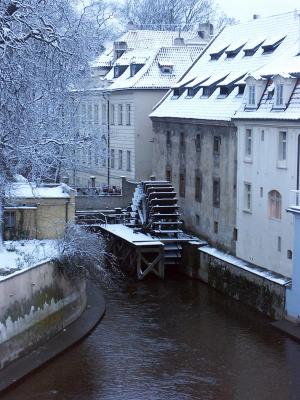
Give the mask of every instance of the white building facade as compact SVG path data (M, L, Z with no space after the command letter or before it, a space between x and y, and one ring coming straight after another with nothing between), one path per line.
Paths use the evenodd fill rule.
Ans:
M72 93L78 100L78 115L76 124L79 138L76 167L70 175L70 183L80 187L103 184L119 185L121 175L133 180L149 179L152 171L152 153L153 139L152 126L149 115L154 105L158 103L168 90L200 54L210 38L210 25L205 23L199 32L182 32L178 38L178 32L164 31L129 31L113 44L115 45L93 62L92 67L93 75L84 89Z

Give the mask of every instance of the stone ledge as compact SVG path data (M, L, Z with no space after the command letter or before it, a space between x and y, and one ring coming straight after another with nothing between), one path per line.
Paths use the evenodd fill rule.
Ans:
M90 283L87 287L87 307L81 316L56 336L37 348L29 354L13 362L0 372L0 393L7 390L11 386L17 383L27 375L31 373L46 363L59 355L81 340L91 332L101 320L105 313L105 301L101 289Z
M271 323L271 324L273 327L279 330L283 333L287 335L293 339L299 342L300 342L300 325L289 321L287 320L282 320Z

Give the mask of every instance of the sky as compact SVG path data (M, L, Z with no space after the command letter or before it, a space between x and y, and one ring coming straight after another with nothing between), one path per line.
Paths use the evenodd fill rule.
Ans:
M300 10L300 0L216 0L222 10L230 17L234 17L241 22L244 22L253 19L253 14L257 14L263 17L274 15L286 12L293 11L296 9Z

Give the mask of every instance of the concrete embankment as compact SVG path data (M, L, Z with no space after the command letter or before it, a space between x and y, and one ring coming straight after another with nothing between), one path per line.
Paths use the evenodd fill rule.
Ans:
M90 304L87 308L86 282L82 279L71 280L64 276L56 265L50 262L45 262L22 271L13 274L4 278L0 282L0 392L27 374L69 347L84 336L99 322L105 311L103 296L91 291L89 298Z

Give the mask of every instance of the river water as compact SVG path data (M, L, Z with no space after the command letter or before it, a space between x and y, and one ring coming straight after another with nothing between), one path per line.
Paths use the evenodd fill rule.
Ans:
M105 317L89 337L30 376L3 396L1 400L187 400L195 399L240 400L300 400L300 345L273 329L268 319L240 304L217 293L200 282L175 275L163 282L154 278L138 282L122 278L103 284L108 308Z

